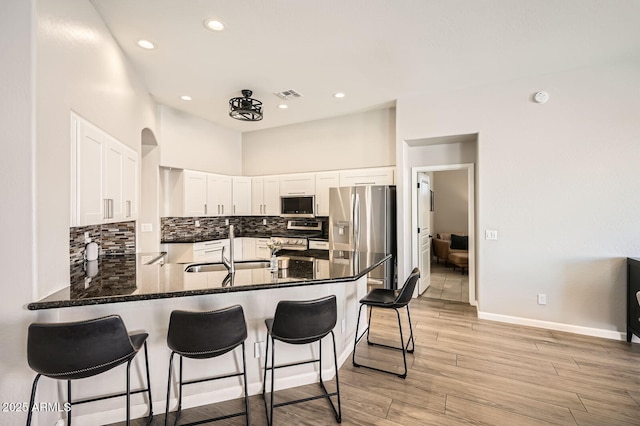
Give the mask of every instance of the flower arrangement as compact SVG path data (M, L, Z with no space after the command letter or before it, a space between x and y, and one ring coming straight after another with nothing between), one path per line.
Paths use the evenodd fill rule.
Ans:
M282 248L282 244L280 241L270 240L267 242L267 246L271 251L271 255L273 256Z

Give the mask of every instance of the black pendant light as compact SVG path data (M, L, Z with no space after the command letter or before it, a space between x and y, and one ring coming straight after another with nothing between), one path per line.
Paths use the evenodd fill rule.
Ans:
M251 99L252 91L246 89L242 91L243 97L237 97L229 100L230 110L229 115L233 118L245 121L259 121L263 119L262 106L262 102L252 98Z

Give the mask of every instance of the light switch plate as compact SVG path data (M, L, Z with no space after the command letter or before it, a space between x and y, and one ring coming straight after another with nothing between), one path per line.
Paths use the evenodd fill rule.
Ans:
M486 230L485 237L486 240L496 240L498 239L497 230Z
M144 232L152 232L153 228L151 223L142 223L141 226L141 231Z

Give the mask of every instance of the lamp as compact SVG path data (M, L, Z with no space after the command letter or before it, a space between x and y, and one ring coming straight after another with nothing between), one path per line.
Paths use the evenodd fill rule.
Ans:
M229 115L233 118L245 121L259 121L263 118L262 107L262 102L252 98L251 99L252 91L246 89L242 91L243 97L237 97L229 100L230 110Z

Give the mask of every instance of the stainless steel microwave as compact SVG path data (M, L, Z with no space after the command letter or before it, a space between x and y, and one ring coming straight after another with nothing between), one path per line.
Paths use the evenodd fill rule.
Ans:
M314 196L281 196L281 217L315 217L315 200Z

